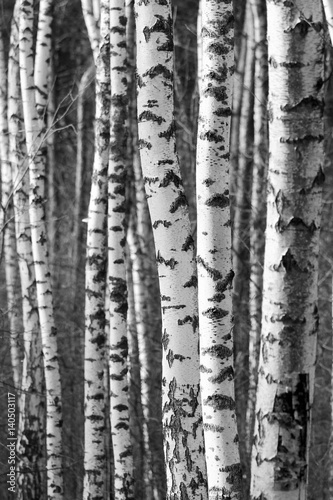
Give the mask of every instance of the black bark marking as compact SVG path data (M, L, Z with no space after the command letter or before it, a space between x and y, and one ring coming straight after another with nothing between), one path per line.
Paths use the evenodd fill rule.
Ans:
M210 319L215 320L220 319L227 316L229 313L229 312L218 307L213 307L205 310L202 314Z
M169 213L174 213L181 207L186 207L188 206L188 202L186 197L184 193L182 191L171 205L169 211L171 212Z
M159 177L144 177L143 180L144 184L148 184L150 185L156 183L159 179Z
M156 21L154 25L150 29L147 25L143 31L145 38L146 42L148 43L150 39L152 33L157 32L164 33L167 39L165 43L157 46L157 51L173 51L173 46L172 25L172 21L170 17L165 18L159 15L155 15Z
M166 159L162 160L159 160L158 162L158 166L163 165L172 165L174 164L174 160Z
M162 180L159 186L160 187L166 187L170 185L171 184L173 184L178 188L183 185L182 179L173 171L172 170L168 170ZM169 160L165 160L166 163Z
M155 114L150 111L148 111L146 110L141 113L138 118L139 123L144 121L148 121L157 122L160 126L162 122L165 122L165 119L162 117Z
M170 337L166 330L165 328L162 336L162 343L164 350L167 350L168 345L170 341Z
M242 488L242 471L240 462L229 466L227 466L222 470L225 472L229 472L229 474L226 479L226 482L232 485L231 491L234 492L240 492Z
M212 369L208 368L204 367L206 366L200 365L199 369L201 373L212 373Z
M214 281L216 281L222 278L222 275L218 270L214 269L207 264L202 257L198 256L197 259L196 258L198 264L202 265L209 275Z
M321 142L324 140L324 136L320 134L316 136L311 134L307 134L307 135L300 137L289 138L285 138L281 137L280 140L281 143L293 144L305 142Z
M287 272L293 271L293 270L297 272L301 271L301 269L298 264L296 260L290 250L289 248L288 250L284 256L283 256L281 261L283 265Z
M214 194L213 196L208 199L205 203L207 206L213 207L217 207L223 209L227 207L229 207L230 203L229 197L224 194Z
M152 148L152 144L147 141L143 140L144 139L139 139L138 144L138 148L141 149L148 148L150 150Z
M166 265L166 266L171 268L173 270L179 262L172 258L168 260L165 259L161 256L159 251L158 251L156 259L157 263Z
M153 66L148 70L148 71L143 74L143 77L149 76L150 78L154 78L157 76L161 75L167 80L171 80L172 82L173 76L173 72L171 71L165 66L161 64L157 64L159 65ZM147 101L154 103L158 101Z
M188 281L184 284L184 288L190 287L194 287L197 288L198 282L197 276L193 275L189 281Z
M171 301L171 297L170 296L162 295L161 296L161 300L164 301Z
M222 107L217 110L213 112L214 115L220 117L230 117L232 115L232 111L230 107L222 108Z
M308 96L295 103L292 103L281 106L281 110L287 112L296 110L300 107L305 107L307 108L320 109L322 112L324 108L324 103L323 99L317 99L316 97L312 96Z
M226 359L232 356L233 355L233 351L224 345L222 344L216 344L206 349L203 349L202 354L204 355L208 354L217 358L222 359L220 360Z
M200 135L200 139L203 140L208 140L209 142L213 142L217 143L224 142L224 140L223 136L213 131L207 131L209 132L201 133Z
M221 56L226 55L229 53L232 48L224 43L218 42L214 42L208 45L207 52L209 52L217 56Z
M186 315L188 316L185 316L185 318L181 319L178 320L178 325L182 326L183 325L187 323L192 323L193 320L191 316L190 315Z
M161 131L158 135L159 138L164 138L169 142L172 137L173 139L175 135L176 125L174 120L173 119L170 125L166 131L162 132Z
M234 379L234 371L232 366L231 366L221 369L218 375L214 377L209 377L209 381L215 384L221 384L224 380L228 380L230 381Z
M186 252L190 249L194 249L194 242L193 238L191 234L189 234L186 238L186 239L183 245L182 246L181 250Z
M110 377L112 380L121 381L125 379L128 372L128 368L127 367L123 369L120 374L110 374Z
M315 185L319 186L323 185L323 184L325 181L325 175L323 171L321 165L317 174L313 181L312 186L313 188Z
M165 220L164 221L162 220L158 220L154 222L153 227L155 230L159 225L163 225L166 228L170 227L172 224L172 223Z
M166 357L167 360L170 368L172 367L174 360L174 355L172 350L170 348Z
M204 405L210 406L217 410L223 410L227 409L232 411L235 410L235 403L234 399L228 396L215 394L215 395L210 396L205 400L203 401Z
M205 179L202 183L208 187L215 183L217 181L215 181L210 178L206 178L208 179Z
M121 404L111 407L119 412L126 411L128 410L128 406L126 405Z

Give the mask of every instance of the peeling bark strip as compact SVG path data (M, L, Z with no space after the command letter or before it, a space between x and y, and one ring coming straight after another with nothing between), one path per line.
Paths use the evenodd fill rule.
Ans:
M110 71L111 93L110 124L110 150L108 176L108 283L110 322L110 360L109 364L110 380L110 416L114 462L114 483L115 497L120 500L129 500L133 498L133 459L129 428L129 396L127 375L128 369L127 313L127 296L126 273L124 246L125 237L125 196L127 137L128 100L127 93L127 60L125 0L110 0Z
M317 308L318 248L321 211L322 182L315 181L322 170L323 158L323 106L312 105L323 100L322 84L323 72L323 32L321 3L317 0L302 0L296 4L271 0L267 4L269 73L270 154L268 178L268 196L263 298L263 312L255 427L252 460L251 499L284 500L302 500L306 498L310 435L310 417L313 400L318 315Z
M85 324L85 358L84 362L85 382L85 413L84 474L83 496L84 500L94 500L100 499L106 485L106 471L105 436L106 429L105 414L104 361L106 344L105 321L106 252L107 176L109 156L110 120L110 56L109 33L109 0L101 0L101 31L98 55L95 60L96 68L96 107L95 150L88 218L86 273Z
M30 218L32 247L36 278L37 298L44 362L46 393L46 436L47 458L47 496L53 500L61 500L63 496L62 447L62 415L61 386L58 360L57 333L54 322L53 299L51 277L49 270L45 220L45 202L44 197L45 185L45 165L42 160L42 140L39 133L38 119L35 104L35 89L33 59L33 31L34 13L32 0L20 0L19 41L19 57L23 110L29 170L30 189L29 194L29 214Z
M241 480L234 395L233 347L232 326L232 305L231 296L233 273L231 269L231 241L229 183L229 139L234 58L233 43L233 16L232 1L201 0L201 30L203 59L201 64L199 120L197 146L197 178L198 252L197 250L200 339L201 384L203 401L203 415L209 494L209 499L223 498L240 499ZM229 475L230 466L235 471Z
M173 115L173 45L170 0L136 0L138 103L140 150L144 178L152 181L145 182L145 186L154 233L160 284L163 330L163 412L164 444L167 478L167 496L169 500L177 498L206 499L207 495L199 382L198 330L196 321L184 321L184 318L195 318L197 314L197 304L195 276L196 272L187 201L184 193L178 161L175 151L175 137ZM153 115L146 112L153 105Z

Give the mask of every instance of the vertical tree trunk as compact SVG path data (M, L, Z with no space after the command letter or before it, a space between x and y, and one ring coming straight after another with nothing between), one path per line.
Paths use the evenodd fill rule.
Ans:
M19 400L19 411L17 453L18 458L17 471L17 500L42 497L43 469L45 469L44 452L45 429L44 424L45 413L42 399L43 371L38 315L36 299L36 286L32 251L29 212L28 173L25 158L26 152L25 148L24 129L21 106L21 94L19 78L19 49L18 26L19 2L16 1L11 28L9 60L8 65L8 120L10 159L13 179L13 196L15 220L16 246L21 285L23 321L23 358L21 384L21 394Z
M203 449L199 372L197 299L196 294L197 282L194 255L194 244L190 229L187 201L184 192L177 157L175 153L175 140L173 110L173 43L170 1L160 2L156 0L142 2L138 0L136 4L138 97L139 146L147 197L152 221L159 273L162 315L163 371L163 411L164 445L167 479L167 499L176 497L207 498L206 471Z
M295 4L267 2L269 79L270 155L268 177L268 195L263 298L263 315L256 410L256 419L252 460L251 499L298 500L306 498L311 414L313 401L316 342L318 326L317 291L319 236L323 174L323 26L321 4L318 0L304 1Z
M96 0L81 0L81 3L83 15L86 26L91 47L95 64L96 65L99 54L99 46L100 34L99 25L98 21L95 16L97 15L96 8ZM94 10L93 2L95 6Z
M247 435L248 455L250 458L252 446L254 425L255 398L258 375L259 350L261 325L262 286L265 237L266 205L266 186L268 151L267 111L266 113L268 88L267 59L267 43L266 39L267 31L265 0L250 0L254 23L255 61L254 94L254 130L252 187L250 223L250 269L249 292L249 312L250 320L249 343L249 387L246 425L247 423Z
M13 215L12 192L12 175L9 157L8 123L7 114L7 81L6 76L7 72L6 61L3 39L3 27L0 23L0 127L0 154L1 176L1 231L3 234L3 246L5 265L6 286L7 298L7 313L9 324L10 346L12 370L14 385L18 389L20 385L21 375L21 358L19 334L20 328L20 323L18 315L18 304L19 298L17 295L17 269L14 220Z
M58 358L57 339L57 332L54 322L52 286L48 260L44 197L45 185L45 166L41 160L41 149L43 145L39 134L38 119L35 104L33 58L33 1L20 0L19 46L20 52L20 73L24 120L29 168L30 189L29 194L29 214L30 218L32 246L36 279L38 311L41 330L45 375L47 404L46 405L46 427L48 495L50 499L62 499L63 495L62 446L62 419L61 386Z
M124 249L126 243L125 224L125 195L128 105L127 84L127 61L125 4L124 0L111 0L110 5L110 51L111 55L110 74L111 85L110 132L110 153L108 179L108 289L110 300L110 384L111 394L110 413L115 471L115 492L116 498L125 500L133 498L133 456L130 438L129 417L128 362L127 315L127 292L125 254Z
M84 487L83 496L84 500L90 500L103 497L105 489L106 460L105 451L105 403L104 366L106 342L105 323L105 300L106 270L107 179L109 152L110 126L110 61L109 28L109 0L103 0L101 4L101 32L99 54L96 60L96 111L95 150L88 218L86 273L86 291L85 314L86 318L85 335L85 359L84 363L85 377L85 430Z
M233 34L233 12L232 3L223 4L215 0L202 0L202 50L205 55L202 68L197 149L197 222L198 238L197 247L199 315L200 335L200 365L203 406L203 418L209 493L209 499L240 498L241 482L241 470L239 456L237 426L235 409L232 320L232 283L234 275L231 262L231 233L229 187L229 172L230 164L229 139L233 74L234 67Z

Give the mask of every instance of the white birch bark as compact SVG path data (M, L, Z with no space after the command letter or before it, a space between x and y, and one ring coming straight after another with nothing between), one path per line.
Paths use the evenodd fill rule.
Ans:
M125 227L125 213L126 163L128 112L127 77L126 17L124 0L110 0L110 70L111 92L110 123L110 150L108 180L108 290L110 301L110 386L111 391L110 414L114 458L115 494L118 500L133 498L133 460L129 422L128 360L127 318L127 295L125 249L126 240Z
M19 401L19 412L17 454L18 458L17 477L18 490L17 495L18 500L25 498L30 494L35 497L41 497L41 470L45 468L42 458L45 438L44 419L45 415L41 399L43 376L41 346L36 298L36 285L32 252L29 213L28 173L25 158L25 142L23 130L23 122L21 106L21 93L19 79L19 61L18 12L19 2L16 2L11 26L10 47L8 62L8 114L9 148L13 180L13 196L15 220L16 245L21 287L23 322L23 358L21 384L21 393Z
M250 0L254 24L255 60L254 93L254 128L252 189L250 223L250 269L249 292L249 312L250 320L249 343L249 385L247 415L246 419L248 454L251 455L252 442L253 438L255 402L257 381L261 324L262 287L263 271L263 261L265 241L264 235L266 216L266 186L268 151L267 94L268 90L267 49L266 38L267 34L266 11L266 0Z
M194 245L191 233L187 202L181 180L178 159L175 153L175 140L173 110L173 40L170 2L136 0L138 95L139 147L147 197L153 228L159 274L162 313L163 375L162 390L164 445L167 479L167 498L207 498L206 470L204 461L200 395L196 288L197 284L194 255Z
M93 2L95 6L96 0L81 0L82 11L87 30L90 43L95 64L96 66L99 53L100 33L98 20L96 18L96 6L94 10Z
M317 292L319 237L323 175L323 21L320 0L304 0L294 4L267 2L269 79L269 158L266 240L263 299L263 312L253 453L252 464L251 499L284 500L302 500L307 498L307 481L316 352L316 340L318 324Z
M51 267L54 262L55 254L56 228L56 195L55 184L56 162L56 137L55 128L56 102L56 93L55 86L56 78L54 64L54 55L51 47L47 85L48 89L47 116L47 135L46 139L47 143L47 195L48 201L47 220L47 224L49 243L49 251Z
M332 45L333 45L333 1L331 0L323 0L323 4L326 20L328 27L328 29Z
M107 179L109 152L110 124L110 69L109 24L109 0L103 0L101 4L101 36L98 56L96 60L96 79L95 150L88 218L86 273L86 289L85 312L86 321L85 332L85 359L84 363L85 379L85 418L84 485L83 496L84 500L92 500L103 496L106 484L105 431L106 427L104 373L106 341L105 324L105 303L106 261L107 255L106 251Z
M203 406L203 416L209 495L209 499L240 498L241 482L241 470L239 456L237 425L235 409L234 382L232 318L232 283L234 274L232 270L231 255L231 232L229 188L229 172L230 164L229 139L234 61L233 38L233 10L231 2L222 3L215 0L202 0L202 49L204 56L202 69L197 148L197 229L198 233L197 248L199 318L200 332L200 369Z
M7 69L3 39L2 25L0 23L0 154L1 176L1 204L2 218L1 230L3 237L3 248L5 264L6 287L7 301L7 314L9 325L10 345L11 361L14 385L19 389L21 377L21 358L19 334L21 327L18 314L18 308L19 298L17 292L17 275L15 233L12 199L12 178L11 165L9 159L9 146L8 131L7 108Z
M36 277L38 311L41 331L44 362L46 393L46 430L48 495L50 499L63 499L62 447L62 419L61 386L58 358L57 339L57 331L54 323L52 287L48 259L45 219L44 193L45 171L44 164L40 159L42 143L39 134L38 120L35 103L33 57L33 1L20 0L19 46L20 54L19 59L24 121L29 169L30 188L29 193L29 211L31 230L32 247Z

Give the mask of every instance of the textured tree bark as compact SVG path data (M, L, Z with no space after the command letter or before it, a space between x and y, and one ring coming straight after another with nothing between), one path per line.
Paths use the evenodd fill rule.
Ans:
M333 43L333 1L331 0L323 0L323 4L326 20L331 41L332 45Z
M196 291L197 283L194 255L194 244L190 229L187 201L184 192L176 152L173 113L173 43L170 1L136 0L138 100L139 145L146 192L153 228L159 274L162 313L163 375L163 413L164 447L167 477L167 498L207 498L206 471L203 449L199 373L197 303Z
M110 126L110 81L109 0L102 0L101 5L101 32L99 50L99 54L96 60L96 109L95 150L88 218L86 273L86 291L85 314L86 318L85 335L85 359L84 363L85 379L85 420L84 483L83 496L84 500L95 500L103 498L106 484L106 476L105 433L106 427L104 373L104 362L106 353L105 310L106 262L107 258L106 239L107 213L107 178L109 154Z
M111 393L110 414L115 470L115 493L117 500L134 498L133 487L133 457L130 437L129 416L128 363L127 312L128 308L127 299L126 268L124 247L126 243L125 214L126 161L128 126L127 59L125 0L111 0L110 5L110 51L111 55L110 72L111 87L110 128L110 152L108 178L108 289L110 304L110 386Z
M252 189L250 223L250 269L249 292L249 314L250 318L249 345L249 385L248 402L246 423L247 427L247 437L248 455L251 456L255 414L255 402L258 373L259 352L261 324L262 288L264 250L265 246L266 198L266 187L268 152L267 107L268 79L267 56L267 46L266 37L267 33L266 10L265 0L250 0L254 24L255 62L254 91L254 128Z
M19 78L19 49L18 26L19 2L16 1L11 28L8 70L8 115L9 149L13 180L13 197L15 221L16 246L21 286L22 303L24 356L22 366L21 388L22 392L19 399L19 411L17 453L18 458L17 475L17 499L22 500L31 497L42 497L43 475L41 471L45 468L44 460L45 456L44 445L45 437L44 420L45 416L44 403L41 398L43 382L43 365L36 296L36 286L32 251L29 212L28 174L25 159L26 152L25 148L24 127L21 106L21 92Z
M251 499L286 500L306 499L311 413L313 401L316 342L318 326L317 292L319 237L323 175L323 24L321 4L318 0L300 2L296 5L271 1L267 2L269 75L269 119L270 155L268 177L268 194L263 299L263 312L252 468Z
M199 317L200 331L200 365L203 406L203 416L209 495L209 499L240 498L241 484L241 470L239 456L237 424L235 411L232 318L232 289L233 273L231 259L231 232L229 188L229 172L230 164L229 141L233 74L234 70L233 27L234 20L232 2L221 2L214 0L201 0L202 26L202 51L205 56L202 63L197 150L197 223L198 237L197 248Z
M46 389L46 435L47 457L47 493L50 499L63 499L62 445L62 418L61 385L58 359L57 336L57 331L54 323L52 286L48 258L45 219L45 205L44 201L45 183L45 165L41 160L43 141L39 133L38 118L35 105L33 57L33 2L20 0L19 46L20 54L19 58L24 121L29 169L30 190L29 195L29 211L31 230L32 249L36 276L37 299L43 351Z
M1 231L3 235L3 248L5 264L6 287L7 299L7 313L9 325L10 347L11 361L14 385L19 389L21 378L21 356L19 340L20 323L18 313L18 308L19 298L17 294L17 267L14 220L13 215L12 190L12 177L11 166L9 157L8 121L7 116L7 78L6 80L7 68L3 39L3 28L0 20L0 126L0 153L1 175Z
M95 64L96 65L99 54L100 34L99 23L97 17L95 16L100 15L100 8L98 14L96 10L97 8L97 0L81 0L82 11L87 30L90 43Z

